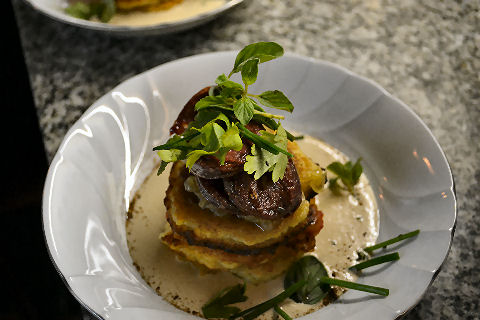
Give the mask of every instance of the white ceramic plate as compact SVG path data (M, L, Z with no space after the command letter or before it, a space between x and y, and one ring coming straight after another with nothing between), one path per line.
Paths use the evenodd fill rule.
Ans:
M232 9L245 0L185 0L179 5L173 7L170 10L151 13L145 13L137 18L135 22L130 19L123 19L115 24L84 20L73 17L65 13L65 9L67 6L67 0L25 0L36 9L57 20L73 25L89 29L104 31L117 34L128 35L159 34L163 34L181 31L203 24ZM193 13L187 13L187 8L195 8ZM171 13L177 17L173 19L167 16ZM140 20L142 25L138 25Z
M46 182L43 201L43 220L46 239L53 262L76 298L91 311L105 319L189 319L194 317L176 309L157 295L142 279L133 265L126 244L125 224L126 208L135 190L152 167L154 155L150 148L168 138L168 129L184 104L197 90L213 83L217 75L231 70L235 56L235 52L221 52L190 57L165 64L127 80L93 104L68 132L51 165ZM333 64L292 55L261 65L257 83L251 89L253 93L269 89L282 89L295 105L294 115L284 122L286 127L324 140L353 158L362 157L365 170L376 193L381 217L379 241L419 228L423 232L414 240L396 247L402 259L386 268L366 273L359 281L389 288L391 293L387 298L376 298L364 293L349 291L337 302L303 319L393 319L405 313L418 302L436 275L448 253L456 219L456 205L453 180L445 156L429 130L408 107L374 83Z

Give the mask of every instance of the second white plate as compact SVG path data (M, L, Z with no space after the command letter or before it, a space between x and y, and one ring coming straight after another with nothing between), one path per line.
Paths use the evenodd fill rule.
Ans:
M167 10L154 12L134 12L127 14L115 16L110 23L104 23L97 21L79 19L66 14L67 0L25 0L36 9L57 20L73 25L84 28L108 32L123 35L165 34L186 30L207 22L232 9L245 0L184 0L179 4Z

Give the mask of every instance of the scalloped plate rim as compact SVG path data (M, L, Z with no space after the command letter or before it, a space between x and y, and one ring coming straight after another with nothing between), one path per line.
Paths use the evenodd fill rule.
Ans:
M55 166L59 164L60 159L62 155L60 151L64 146L73 132L81 126L81 122L84 116L96 108L98 103L113 92L133 79L142 77L159 69L168 66L181 63L191 59L201 59L204 57L227 54L228 55L233 55L237 53L233 51L219 51L194 55L167 62L145 71L123 81L108 92L95 101L73 125L68 131L63 140L50 165L47 176L43 193L42 216L42 227L49 256L56 270L72 295L78 300L81 305L99 319L105 319L89 306L77 295L60 269L51 252L52 249L49 243L51 233L47 234L46 222L50 220L50 215L48 201L46 201L50 194L52 179L52 173ZM452 224L448 230L450 231L450 237L447 251L441 263L433 273L429 283L424 289L419 298L415 303L403 310L396 311L392 309L392 315L397 319L411 311L421 300L441 270L451 248L454 234L456 227L458 210L456 196L455 183L450 164L443 150L431 131L428 127L414 111L403 102L388 92L375 81L359 75L341 66L331 62L304 56L292 53L287 53L286 56L316 64L322 64L333 68L368 83L376 88L386 96L402 106L403 109L411 114L420 123L440 152L447 166L452 184L451 189L453 196L453 202L454 208Z

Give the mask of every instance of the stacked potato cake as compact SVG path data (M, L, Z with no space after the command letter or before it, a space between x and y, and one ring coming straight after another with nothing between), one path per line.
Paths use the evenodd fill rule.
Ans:
M268 172L258 179L244 171L245 158L251 153L251 144L246 139L241 150L230 150L226 155L224 164L220 165L219 160L212 156L203 156L188 171L183 160L175 162L171 170L165 199L166 215L169 227L160 237L168 247L187 260L200 265L209 270L227 270L249 281L257 282L272 278L282 273L296 260L306 252L314 250L315 244L315 237L323 226L322 213L317 209L313 200L309 201L317 191L323 188L326 178L324 171L304 154L295 142L288 142L288 151L294 155L287 163L284 176L277 181L273 182L272 173ZM203 89L193 96L181 112L170 131L178 135L183 133L195 116L194 106L199 100L208 95L209 87ZM265 128L260 124L252 121L246 127L253 133L258 134Z

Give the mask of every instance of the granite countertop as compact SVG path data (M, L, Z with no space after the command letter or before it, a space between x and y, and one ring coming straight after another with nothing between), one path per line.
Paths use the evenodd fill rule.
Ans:
M36 12L20 0L13 0L47 153L51 160L67 130L94 101L125 79L162 63L195 54L223 50L237 50L251 42L269 40L281 43L286 51L334 62L374 80L407 104L419 115L432 131L447 155L455 178L458 201L458 221L451 251L442 269L423 299L405 318L410 319L480 319L480 184L480 19L480 1L446 1L426 0L422 1L338 0L261 0L249 1L226 15L197 29L167 36L119 37L65 25Z

